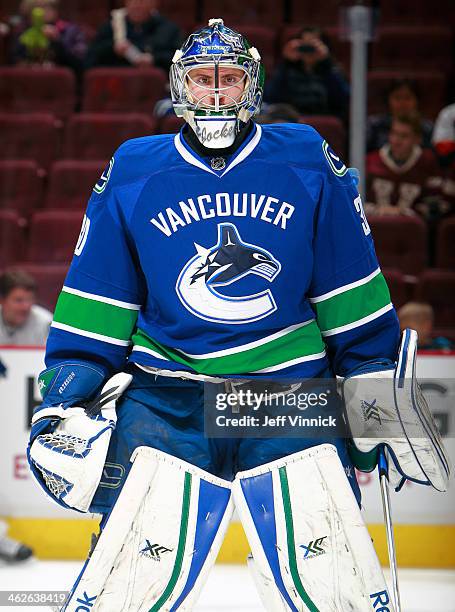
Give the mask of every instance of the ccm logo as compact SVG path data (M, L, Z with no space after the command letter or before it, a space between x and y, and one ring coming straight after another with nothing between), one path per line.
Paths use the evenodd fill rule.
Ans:
M376 593L370 594L370 599L374 599L373 603L373 607L376 612L390 612L390 608L385 605L390 603L390 601L388 593L384 590Z

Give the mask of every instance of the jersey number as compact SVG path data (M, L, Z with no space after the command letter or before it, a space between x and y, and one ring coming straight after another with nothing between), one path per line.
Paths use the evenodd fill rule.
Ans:
M359 213L362 220L362 227L365 235L369 235L371 232L371 230L366 217L363 206L363 205L360 194L355 198L354 203L357 212Z

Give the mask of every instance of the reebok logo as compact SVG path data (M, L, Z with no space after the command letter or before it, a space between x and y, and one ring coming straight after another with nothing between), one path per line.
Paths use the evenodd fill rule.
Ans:
M76 602L80 604L76 609L75 612L89 612L92 608L97 597L96 595L92 597L89 597L85 591L84 592L81 598L77 598Z
M390 604L390 599L388 594L386 590L384 590L376 593L370 594L370 599L373 599L373 609L377 612L390 612L390 608L386 604Z

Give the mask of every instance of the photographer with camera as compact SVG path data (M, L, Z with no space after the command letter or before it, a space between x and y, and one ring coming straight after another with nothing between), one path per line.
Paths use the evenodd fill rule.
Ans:
M349 85L341 71L337 66L330 52L327 39L318 28L304 27L297 36L286 42L282 50L282 61L278 66L265 89L264 99L268 103L285 103L293 105L300 114L311 115L318 115L325 114L338 116L342 119L346 118L349 100Z

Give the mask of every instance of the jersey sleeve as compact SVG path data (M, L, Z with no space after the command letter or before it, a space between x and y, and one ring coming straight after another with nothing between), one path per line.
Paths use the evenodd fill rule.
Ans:
M130 349L132 334L135 328L138 314L144 299L144 285L133 242L130 238L128 228L130 201L119 201L115 190L116 175L111 176L113 160L96 185L90 199L68 273L57 303L46 348L46 366L50 367L58 363L73 360L95 363L105 369L106 375L122 369Z
M395 361L399 339L399 325L386 282L381 272L375 252L371 231L364 213L361 198L345 166L324 142L324 163L326 167L315 225L313 271L309 297L320 329L327 347L329 357L335 374L343 376L365 363L372 361Z

